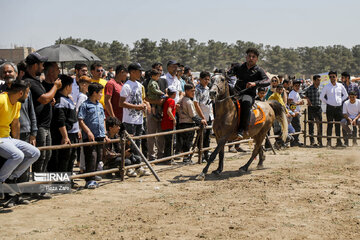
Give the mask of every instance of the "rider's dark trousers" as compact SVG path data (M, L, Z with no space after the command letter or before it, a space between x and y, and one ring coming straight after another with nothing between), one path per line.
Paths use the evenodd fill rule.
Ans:
M240 123L239 130L247 131L248 129L249 124L251 115L251 113L250 111L252 106L254 102L254 97L250 95L242 95L239 100L241 108L241 114L240 119L241 117Z

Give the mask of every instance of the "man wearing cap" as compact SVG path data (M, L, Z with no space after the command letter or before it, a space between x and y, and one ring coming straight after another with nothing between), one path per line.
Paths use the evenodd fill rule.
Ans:
M123 117L122 121L126 131L130 134L136 136L140 136L142 133L143 113L146 109L146 105L143 101L142 94L142 90L143 86L138 81L140 78L143 70L142 66L138 63L133 63L128 66L128 71L130 75L130 79L126 81L122 88L120 93L120 97L119 106L123 108ZM141 141L139 138L136 142L137 146L140 147Z
M262 68L258 67L256 64L258 60L259 53L257 49L253 48L249 48L246 52L246 62L241 65L237 65L233 67L233 72L238 79L235 85L234 89L237 93L241 106L241 114L240 125L238 131L238 139L243 139L244 132L248 131L248 127L251 115L250 112L252 106L256 95L256 88L261 87L265 87L269 85L270 81Z
M160 78L158 83L161 90L161 91L165 92L166 88L170 87L168 86L173 86L176 90L177 88L177 93L175 99L175 103L177 104L183 94L180 80L176 77L177 70L180 64L174 60L170 60L167 64L167 67L168 73L166 73L164 77ZM164 80L165 78L165 82Z
M23 79L29 81L31 85L30 89L32 94L33 99L33 103L35 110L38 128L36 143L37 147L44 146L49 146L52 144L51 139L50 127L52 116L52 109L51 104L58 89L60 89L62 85L60 79L56 79L52 88L47 92L44 87L41 83L39 77L44 70L43 63L48 59L35 52L28 55L25 61L27 65L27 69ZM51 155L51 149L46 151L42 151L39 160L34 163L32 168L33 172L45 172L47 168L47 164L50 159Z
M343 117L342 109L342 105L344 101L348 98L348 94L345 88L342 84L337 82L337 72L331 70L328 74L331 82L327 84L321 91L320 98L322 102L326 103L326 111L327 121L341 121ZM332 123L328 123L327 128L327 135L328 137L332 135L332 131L333 125ZM336 123L335 128L336 137L340 137L340 125ZM340 138L337 138L337 142L336 147L343 147L346 146L342 143ZM327 146L331 148L331 138L327 138Z
M289 94L288 98L288 102L289 104L293 103L297 105L296 110L296 112L300 112L300 106L298 105L302 105L304 104L304 100L302 100L299 93L300 89L301 81L297 80L296 79L293 83L293 89ZM297 133L301 131L300 119L301 115L299 114L292 118L292 119L291 123ZM291 146L302 146L302 145L299 141L299 135L294 135L294 140L295 141L291 142Z

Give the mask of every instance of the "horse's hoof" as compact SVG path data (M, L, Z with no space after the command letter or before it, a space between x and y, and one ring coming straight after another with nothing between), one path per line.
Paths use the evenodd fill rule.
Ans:
M264 168L264 166L262 165L257 165L257 169L259 170L263 170Z
M244 168L240 167L242 168L239 168L239 172L242 173L246 173L247 172Z
M204 173L200 173L195 179L199 181L201 181L205 180L205 174Z
M220 175L221 171L219 170L215 170L211 172L216 175Z

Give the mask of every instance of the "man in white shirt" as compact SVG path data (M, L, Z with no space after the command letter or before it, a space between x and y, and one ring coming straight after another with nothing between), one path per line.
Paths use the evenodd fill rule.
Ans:
M357 134L356 125L360 125L360 100L356 99L357 93L358 92L352 91L350 92L349 93L349 99L344 102L343 107L343 114L344 118L341 121L341 126L343 127L344 133L344 139L345 145L349 146L348 139L351 134L352 134L353 140L353 144L354 146L358 145L356 140ZM353 131L349 128L349 124L353 126Z
M337 83L337 72L331 70L328 75L329 75L330 81L322 90L320 97L321 101L326 102L326 111L327 121L341 121L343 117L342 110L342 103L349 97L345 88L342 83ZM328 123L327 128L327 135L328 137L332 135L333 124ZM340 125L336 123L335 130L336 136L340 137ZM345 147L341 141L338 137L336 147ZM331 138L327 138L327 146L330 147L331 145Z
M183 94L180 80L176 77L177 69L180 64L174 60L170 60L167 64L167 68L168 72L163 76L159 79L158 83L160 88L163 92L166 92L166 89L171 86L175 89L177 90L175 100L174 98L176 105L181 98L182 98Z
M142 96L142 86L140 82L138 82L141 76L143 69L139 63L133 63L128 66L128 72L130 75L130 79L126 81L122 88L120 93L120 97L119 106L123 108L123 117L122 121L126 131L130 134L136 136L140 136L142 133L143 117L143 113L146 109L146 105L143 101ZM140 148L141 141L139 139L135 141L138 147Z
M294 81L293 84L293 89L290 93L288 97L288 103L295 103L293 104L297 105L296 110L296 112L300 112L300 106L298 105L302 105L304 104L304 100L302 100L299 94L301 81ZM293 117L291 123L297 133L301 131L301 127L300 120L301 115L300 114ZM291 142L291 146L302 146L303 144L299 142L299 135L294 135L294 140L295 141Z

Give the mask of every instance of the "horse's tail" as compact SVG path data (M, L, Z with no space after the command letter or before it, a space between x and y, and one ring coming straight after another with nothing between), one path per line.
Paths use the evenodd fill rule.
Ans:
M286 142L286 141L288 134L288 123L286 114L286 110L282 104L281 104L277 101L268 101L269 105L271 106L275 113L276 120L281 124L282 132L281 136L283 141Z

